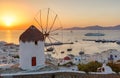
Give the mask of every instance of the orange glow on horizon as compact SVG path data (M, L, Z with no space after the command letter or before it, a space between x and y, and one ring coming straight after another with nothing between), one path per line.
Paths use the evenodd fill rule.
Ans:
M26 28L26 25L28 25L32 22L29 22L34 18L30 15L32 14L31 10L32 11L31 9L33 8L29 7L29 5L24 3L16 3L16 0L15 2L11 1L6 1L2 0L4 1L0 1L0 10L1 8L0 17L0 29L22 29Z
M77 26L82 27L95 25L108 26L113 26L118 25L120 24L119 19L120 21L119 13L120 15L120 9L119 11L120 4L119 6L120 1L109 1L108 3L108 0L92 0L94 1L86 0L66 0L0 0L0 29L25 29L29 27L30 25L34 25L38 27L38 25L34 24L34 18L37 13L40 9L42 10L47 8L51 8L59 17L62 25L65 29L66 28ZM47 16L43 17L45 20L45 21L43 20L42 19L42 23L45 29L46 23L46 17ZM54 15L53 17L50 18L54 18ZM57 27L58 25L54 26ZM44 15L46 15L45 13ZM50 23L50 20L49 21Z

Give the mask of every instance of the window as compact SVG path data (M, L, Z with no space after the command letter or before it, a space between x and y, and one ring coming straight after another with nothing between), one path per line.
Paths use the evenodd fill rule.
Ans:
M35 45L38 45L38 43L39 42L35 41Z
M115 58L117 58L117 55L115 55Z
M74 59L77 61L77 58Z

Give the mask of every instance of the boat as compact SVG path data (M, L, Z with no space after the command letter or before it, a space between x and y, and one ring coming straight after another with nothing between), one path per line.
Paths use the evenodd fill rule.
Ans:
M66 44L68 43L57 42L53 42L55 43L45 43L45 46L49 46L56 45L61 45Z
M105 34L101 33L86 33L85 36L105 36Z
M67 51L72 51L72 48L68 48Z
M79 55L83 55L84 53L84 51L80 51L79 54Z
M84 54L84 49L82 47L79 53L79 55L84 55L85 53Z
M116 41L117 44L120 45L120 41Z
M75 44L72 42L72 39L68 41L70 41L70 46L67 50L68 52L72 51L72 49L71 44ZM72 33L74 32L72 30L69 32L73 35Z
M49 47L48 49L47 47L47 51L53 51L55 49L53 47Z
M63 52L65 51L61 51L61 54L65 53Z
M78 42L78 40L75 40L75 42Z

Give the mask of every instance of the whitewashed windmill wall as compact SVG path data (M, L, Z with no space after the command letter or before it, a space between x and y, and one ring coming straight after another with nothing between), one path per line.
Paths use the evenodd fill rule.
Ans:
M39 67L44 65L45 63L44 47L44 37L43 33L40 32L36 27L32 25L32 26L29 27L26 31L22 33L19 39L20 47L19 56L20 54L20 67L25 70L33 70Z

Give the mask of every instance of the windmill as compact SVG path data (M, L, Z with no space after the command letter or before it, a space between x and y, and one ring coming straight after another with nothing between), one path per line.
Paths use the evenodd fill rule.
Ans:
M46 45L46 46L50 45L50 47L46 47L46 51L52 51L52 53L54 49L55 50L54 44L55 45L60 43L60 39L59 41L56 37L53 36L59 35L60 30L62 30L62 26L59 18L57 14L49 8L46 10L47 9L39 10L39 11L34 18L34 19L36 23L40 28L40 31L44 34L45 42L45 43L49 43L44 45Z

